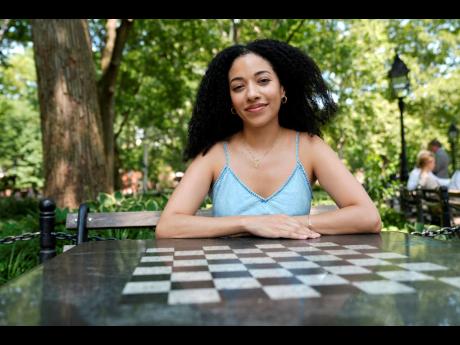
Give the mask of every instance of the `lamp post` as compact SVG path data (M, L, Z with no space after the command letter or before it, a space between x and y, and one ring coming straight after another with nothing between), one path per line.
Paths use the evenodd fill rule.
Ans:
M458 139L458 134L459 136L458 130L455 124L451 123L448 130L448 136L450 140L452 156L452 162L453 170L455 173L457 167L456 162L456 146Z
M403 99L408 95L409 91L410 84L408 76L409 70L403 61L399 57L396 53L390 72L389 70L388 76L390 80L391 89L393 97L398 99L398 104L400 112L401 141L400 173L400 182L405 183L408 179L408 172L406 150L406 146L404 130L404 123L403 119L404 107L404 103Z

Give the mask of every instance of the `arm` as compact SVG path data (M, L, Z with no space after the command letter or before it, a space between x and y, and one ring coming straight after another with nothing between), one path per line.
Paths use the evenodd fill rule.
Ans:
M299 239L305 239L311 237L318 237L319 235L311 231L299 221L291 217L283 215L255 216L209 217L194 216L208 192L213 179L213 165L218 159L211 150L206 156L199 155L188 168L169 200L161 216L156 229L156 238L199 238L229 236L236 236L246 233L263 237L281 237Z
M213 178L212 167L207 156L213 154L209 151L206 156L199 155L193 161L186 171L183 177L171 196L163 212L157 225L156 234L156 238L171 237L177 238L204 237L213 237L229 235L233 235L242 232L243 228L239 217L231 217L221 218L194 216L194 215L208 193Z
M344 165L333 150L318 137L316 136L312 138L309 138L311 145L313 171L319 182L322 186L336 203L339 209L334 211L310 216L311 229L321 234L341 234L364 233L379 233L381 229L381 220L377 209L372 201L364 189ZM304 217L303 220L306 225L308 217Z
M443 149L439 149L437 153L436 155L435 153L435 168L433 169L433 173L438 176L441 176L447 178L448 176L448 170L449 158L447 154Z
M421 172L420 169L414 169L410 172L409 177L407 184L407 189L410 190L414 190L417 188L419 181Z

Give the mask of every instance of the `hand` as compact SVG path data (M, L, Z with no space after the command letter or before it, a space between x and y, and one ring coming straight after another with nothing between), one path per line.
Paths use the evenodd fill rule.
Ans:
M243 225L246 231L256 236L271 238L283 238L300 239L317 238L321 236L320 234L309 229L307 225L291 216L283 215L266 215L262 216L251 216L243 218Z

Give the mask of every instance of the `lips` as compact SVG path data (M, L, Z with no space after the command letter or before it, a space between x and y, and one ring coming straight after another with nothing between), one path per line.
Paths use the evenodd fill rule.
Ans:
M252 112L260 111L268 105L263 103L259 103L250 106L244 109L247 111Z

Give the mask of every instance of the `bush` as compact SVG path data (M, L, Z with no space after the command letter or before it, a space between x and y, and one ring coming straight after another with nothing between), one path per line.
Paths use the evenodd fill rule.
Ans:
M29 232L39 232L38 220L39 221L38 199L31 198L19 200L12 198L0 199L0 238L18 235ZM38 237L28 241L17 241L12 244L0 244L0 285L26 272L39 264L39 242ZM134 211L148 210L153 211L163 209L169 197L169 193L140 195L133 197L125 197L119 191L112 195L103 193L99 194L96 200L87 202L91 212ZM118 239L154 239L154 232L150 229L122 230L90 231L89 236L96 235L104 237L114 237ZM76 234L65 229L65 222L68 213L76 213L77 210L62 209L56 208L56 222L55 231ZM57 255L62 253L64 245L70 242L58 240L56 246Z
M23 217L25 215L38 215L38 200L35 198L31 198L17 199L14 197L9 197L5 198L0 198L0 219L15 219Z

